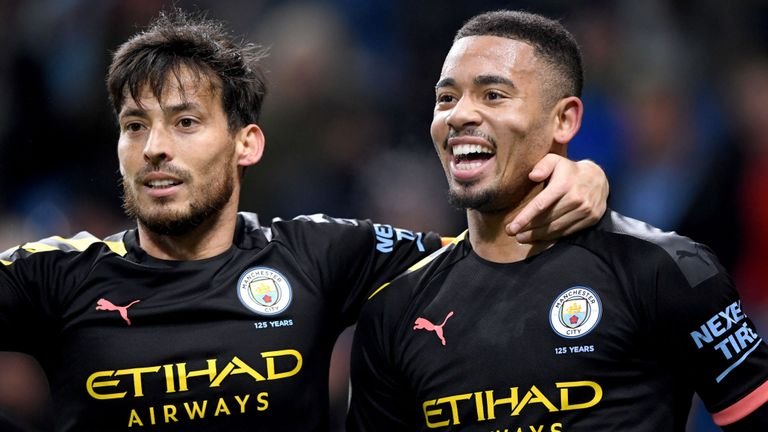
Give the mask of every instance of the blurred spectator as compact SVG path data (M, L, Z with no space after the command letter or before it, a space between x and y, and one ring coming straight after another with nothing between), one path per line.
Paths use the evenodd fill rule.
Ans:
M615 9L609 2L594 2L577 9L568 17L569 27L580 44L583 58L585 79L582 97L585 107L585 112L579 132L569 145L569 157L573 159L589 158L601 165L612 184L621 174L621 163L626 157L626 148L622 141L625 136L617 93L620 87L620 69L623 61L622 38L617 37L623 25Z
M263 113L262 126L268 139L263 162L248 173L243 195L243 208L257 211L269 220L273 217L290 217L296 214L323 212L344 217L359 216L359 209L352 197L356 177L368 158L380 153L379 146L391 141L377 106L369 99L356 61L358 48L350 38L339 12L326 3L308 2L280 3L265 15L252 38L270 48L271 54L266 61L269 90Z
M49 415L48 406L49 402L48 391L48 383L37 362L27 354L4 352L0 352L0 364L3 368L0 372L0 430L4 431L12 425L17 426L19 431L44 430L50 430L52 426L52 420Z
M737 196L743 229L743 244L734 277L745 300L747 310L759 316L764 328L768 328L768 254L765 247L768 242L768 132L765 127L768 123L768 112L765 108L765 104L768 99L768 57L760 56L746 59L735 68L730 92L736 139L745 155Z
M736 185L739 157L726 138L722 108L717 108L718 94L713 89L712 77L705 74L698 62L699 49L689 49L686 43L691 37L679 23L669 3L655 1L642 6L636 3L622 3L619 11L623 24L623 61L619 76L621 91L613 93L621 107L624 157L620 170L612 189L612 206L625 214L645 220L663 229L676 231L711 247L725 266L732 271L738 253L739 229L734 193Z
M434 153L431 140L428 136L425 140L389 150L378 156L375 161L366 168L360 179L360 199L363 206L363 214L374 214L391 224L421 231L433 230L448 235L457 235L465 229L465 221L464 212L451 207L447 200L447 187L441 166Z

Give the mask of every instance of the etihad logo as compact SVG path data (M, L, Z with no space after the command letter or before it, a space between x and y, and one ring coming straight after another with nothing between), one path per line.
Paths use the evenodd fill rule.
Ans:
M595 406L602 400L603 394L602 388L598 383L591 381L569 381L554 383L556 392L551 391L549 396L535 385L523 390L523 395L519 387L510 387L508 393L491 390L483 390L441 397L424 401L422 405L426 425L431 429L463 424L470 422L482 422L494 420L502 416L520 416L529 407L536 407L539 411L543 408L550 413L585 409Z
M96 310L105 311L115 311L119 313L123 320L130 326L131 322L128 316L128 308L141 301L139 300L135 300L125 306L118 306L114 304L105 298L100 298L97 302Z
M443 332L443 328L449 318L453 316L454 312L450 311L440 325L436 325L431 322L425 318L420 317L416 319L414 324L413 330L417 330L422 329L434 332L441 342L444 347L446 343Z
M581 337L587 334L596 327L600 320L602 313L601 301L593 289L582 286L576 286L568 289L559 294L551 306L549 319L552 329L560 336L571 339Z
M128 397L140 398L144 396L146 391L155 392L162 392L166 394L189 391L191 382L211 388L219 388L232 375L247 375L256 382L289 378L299 373L303 364L303 357L299 351L291 349L261 352L262 362L258 365L249 364L236 356L221 367L217 358L205 360L206 366L200 369L189 369L188 362L93 372L87 379L86 388L89 395L97 400L120 399ZM161 388L148 387L149 382L155 383L162 382Z
M238 282L238 295L242 304L252 311L258 314L270 316L278 314L286 310L290 304L292 299L292 291L291 286L287 279L279 272L273 269L266 267L256 267L247 270L240 278Z

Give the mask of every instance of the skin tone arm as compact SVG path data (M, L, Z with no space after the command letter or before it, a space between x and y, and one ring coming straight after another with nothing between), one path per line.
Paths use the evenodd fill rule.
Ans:
M548 154L535 165L529 176L532 181L541 182L549 179L547 186L527 204L506 228L507 233L515 236L520 243L527 243L554 240L562 236L571 234L594 224L600 219L606 210L609 187L604 171L592 161L584 160L575 163L558 155Z

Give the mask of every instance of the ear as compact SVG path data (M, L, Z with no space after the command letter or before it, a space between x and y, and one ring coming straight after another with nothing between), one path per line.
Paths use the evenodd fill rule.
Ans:
M260 127L255 124L249 124L240 129L235 138L238 165L244 167L250 166L256 164L262 158L265 142L265 137Z
M572 96L559 100L553 110L554 116L554 124L553 139L555 143L565 146L569 143L579 130L581 124L583 112L583 104L580 98Z

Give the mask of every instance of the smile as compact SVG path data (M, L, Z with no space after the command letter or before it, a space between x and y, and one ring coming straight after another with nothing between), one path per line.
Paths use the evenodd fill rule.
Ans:
M492 148L477 144L459 144L452 146L453 164L457 170L473 170L478 168L495 155L495 153Z

